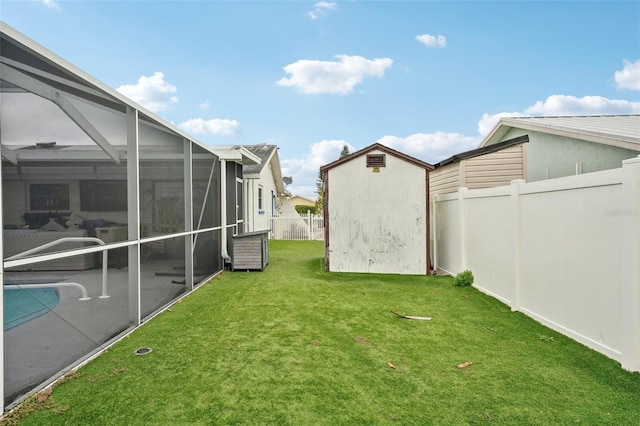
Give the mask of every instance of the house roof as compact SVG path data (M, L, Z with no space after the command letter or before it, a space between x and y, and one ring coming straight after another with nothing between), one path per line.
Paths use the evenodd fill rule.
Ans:
M482 155L498 151L511 146L529 142L529 138L528 134L523 136L517 137L509 140L481 147L468 151L454 155L434 165L436 168L461 161L465 159L471 158Z
M275 145L260 144L256 145L244 145L243 147L248 150L255 155L261 160L262 163L244 167L244 174L259 174L262 170L266 164L268 164L270 159L279 148Z
M243 175L246 177L253 175L258 178L265 166L269 164L274 177L274 181L278 194L285 194L285 190L280 162L279 160L278 149L277 145L270 145L262 143L264 144L250 145L244 145L243 148L247 150L257 157L260 161L258 164L243 166Z
M312 204L315 204L316 200L310 197L301 195L293 195L291 198L292 201L294 201L294 199L298 198L302 200L306 201Z
M509 130L515 128L540 132L562 136L634 150L640 151L640 115L602 115L600 116L524 117L503 117L480 145L481 147L497 143Z
M432 170L436 167L432 165L383 145L379 143L375 143L371 145L335 161L322 166L319 171L323 172L359 157L373 151L378 150L423 168L427 170Z

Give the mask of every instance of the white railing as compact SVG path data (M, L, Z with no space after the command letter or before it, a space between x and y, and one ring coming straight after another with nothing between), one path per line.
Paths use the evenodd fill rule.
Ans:
M324 220L322 216L309 213L299 215L273 216L271 219L271 227L270 238L277 240L324 240Z
M100 245L104 246L105 242L98 238L94 237L64 237L59 239L58 239L7 258L4 260L6 261L22 259L31 255L62 244L70 242L94 242ZM103 255L102 272L102 293L98 298L107 298L111 297L107 293L107 275L108 253L106 249L102 251ZM83 289L83 298L79 300L88 300L86 293L86 289L80 284L74 283L66 283L82 287Z

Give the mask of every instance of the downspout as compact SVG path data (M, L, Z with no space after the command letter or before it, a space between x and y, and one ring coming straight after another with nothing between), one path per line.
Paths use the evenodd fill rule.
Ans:
M221 220L222 224L221 231L221 238L222 242L221 246L221 255L227 264L231 262L231 258L228 253L227 242L227 213L226 180L226 160L220 158L221 170L221 198L220 202L221 208Z

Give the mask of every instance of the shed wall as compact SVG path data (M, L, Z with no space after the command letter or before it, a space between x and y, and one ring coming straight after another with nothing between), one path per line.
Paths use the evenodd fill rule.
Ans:
M329 170L328 213L329 246L327 252L331 272L355 272L421 274L427 273L427 221L426 170L386 153L386 167L380 167L378 173L366 165L366 156L360 156ZM384 152L373 150L373 154Z

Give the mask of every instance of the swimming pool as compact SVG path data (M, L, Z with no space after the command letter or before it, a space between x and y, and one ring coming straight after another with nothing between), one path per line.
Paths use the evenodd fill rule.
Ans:
M4 289L4 332L34 319L46 313L57 305L60 299L59 294L56 288L35 288L29 289L28 285L20 289Z

